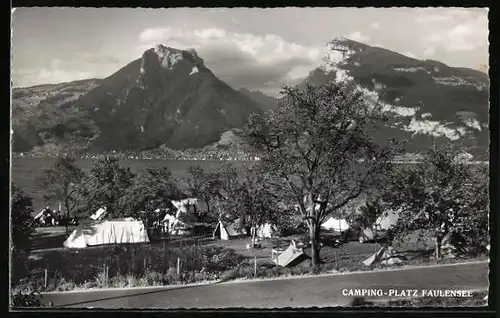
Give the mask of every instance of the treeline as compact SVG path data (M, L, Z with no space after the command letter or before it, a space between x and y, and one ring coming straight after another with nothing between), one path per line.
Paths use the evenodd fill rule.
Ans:
M402 237L417 230L427 230L435 238L437 259L441 257L441 247L444 237L452 235L474 250L484 252L489 243L488 226L488 166L467 164L452 147L430 148L421 162L403 165L394 164L394 158L405 153L405 144L391 139L384 147L372 141L373 131L385 123L388 118L381 105L358 90L351 83L330 83L324 86L286 87L275 110L266 116L251 115L243 135L261 159L247 167L239 168L226 164L218 171L205 171L199 167L191 167L187 179L187 188L181 191L167 168L144 170L135 175L128 168L120 166L116 158L106 157L97 160L88 175L84 176L74 170L72 159L62 158L60 167L53 171L67 171L47 183L47 191L58 196L70 213L79 209L88 213L104 205L112 217L135 216L140 211L149 211L170 205L170 200L190 196L204 200L217 218L230 221L239 218L244 226L257 226L270 222L283 228L303 223L308 228L311 244L312 267L317 267L320 262L321 224L331 216L339 218L376 218L390 210L399 211L399 222L391 232L391 238ZM363 197L365 209L351 207ZM49 191L51 184L59 190L53 192Z

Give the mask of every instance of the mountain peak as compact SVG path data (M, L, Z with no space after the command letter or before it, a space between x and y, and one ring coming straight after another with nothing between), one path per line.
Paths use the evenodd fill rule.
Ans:
M168 47L161 44L156 46L153 50L157 57L162 67L170 69L171 68L176 64L183 59L183 56L182 51L169 47Z
M177 64L182 61L187 61L194 65L192 66L203 66L203 59L199 57L195 49L182 50L170 47L162 44L159 44L152 48L146 51L143 56L143 60L149 55L153 55L158 61L163 68L167 69L171 69Z

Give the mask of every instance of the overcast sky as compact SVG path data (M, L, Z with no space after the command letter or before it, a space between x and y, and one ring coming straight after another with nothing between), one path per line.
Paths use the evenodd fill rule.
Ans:
M19 8L13 13L12 26L12 79L14 87L68 81L93 77L102 78L110 75L128 63L140 57L145 50L160 43L177 48L195 48L206 64L217 76L235 88L259 89L266 93L275 95L282 84L306 76L310 70L320 65L325 45L331 39L342 36L371 45L381 46L415 58L439 60L449 65L478 69L482 64L488 64L488 22L486 9L439 8L435 9L399 8L289 8L267 9L207 9L177 8L173 9L83 8Z

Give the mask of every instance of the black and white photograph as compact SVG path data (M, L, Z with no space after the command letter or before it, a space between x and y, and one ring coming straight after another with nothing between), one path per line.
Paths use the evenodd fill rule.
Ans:
M154 8L20 7L11 9L10 204L10 235L9 294L10 310L129 309L189 310L314 308L487 307L490 282L490 159L489 99L490 95L488 7L400 7Z

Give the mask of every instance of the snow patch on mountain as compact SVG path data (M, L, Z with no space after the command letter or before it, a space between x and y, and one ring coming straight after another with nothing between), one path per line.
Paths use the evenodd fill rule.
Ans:
M438 84L444 85L455 86L474 86L476 89L481 91L487 88L487 86L482 83L474 82L470 82L461 77L456 76L442 77L434 77L433 75L433 80Z
M422 113L421 116L422 119L432 117L432 114L430 113Z
M366 98L368 102L377 103L381 106L383 112L389 112L402 117L411 117L415 115L418 109L419 108L404 107L400 106L396 106L389 104L380 101L378 93L370 90L364 87L357 85L357 90L361 92Z
M157 55L160 62L163 68L171 69L173 66L183 59L182 52L178 50L176 50L166 47L162 45L157 45L154 50L154 51Z
M469 162L473 160L474 159L473 155L469 153L464 151L465 152L463 152L459 154L454 157L454 160L460 162Z
M142 59L140 69L140 73L142 76L145 72L145 70L144 66L145 62L144 59Z
M416 108L405 107L389 105L390 104L384 104L382 110L387 112L391 112L402 117L411 117L415 115L418 109Z
M330 43L327 48L324 61L322 68L326 73L335 72L336 75L335 82L353 82L354 78L350 76L348 71L339 67L349 61L347 61L356 51L346 45L343 45L343 40L341 39L332 44ZM374 85L375 91L372 91L359 85L356 85L358 91L360 91L365 97L367 102L381 105L382 111L389 112L402 117L411 117L415 115L418 109L416 108L396 106L385 103L380 100L377 90L385 88L384 83L378 83L375 79L371 79ZM395 101L399 101L399 97Z
M483 130L482 129L480 124L478 120L473 118L469 118L464 121L464 123L465 125L471 128L476 129L479 131Z
M400 72L413 72L423 71L429 74L431 73L425 68L423 67L411 67L405 68L399 67L395 67L394 70Z
M199 71L197 66L194 66L191 71L189 75L192 75L198 73Z
M430 135L437 137L445 137L453 141L455 141L459 139L467 133L464 127L459 127L455 129L447 127L438 121L424 120L417 120L414 116L409 125L403 128L406 131L413 132L413 135L417 134L421 134Z

